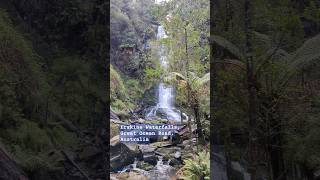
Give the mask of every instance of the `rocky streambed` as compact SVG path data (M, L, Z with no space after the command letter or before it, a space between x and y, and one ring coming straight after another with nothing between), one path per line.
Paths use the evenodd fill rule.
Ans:
M183 165L183 160L191 157L197 150L196 139L194 133L190 137L190 133L184 127L179 135L180 137L175 140L164 139L154 143L146 144L124 143L119 141L119 135L113 134L115 135L110 141L110 162L111 172L110 179L117 180L125 180L123 179L132 180L138 179L159 180L179 179L181 175L179 171ZM115 129L122 123L113 121L111 126Z

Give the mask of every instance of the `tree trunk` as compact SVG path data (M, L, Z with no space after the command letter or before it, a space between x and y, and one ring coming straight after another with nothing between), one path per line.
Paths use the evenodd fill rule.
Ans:
M270 157L271 162L273 175L274 179L279 180L286 180L286 174L285 170L284 163L282 148L281 126L280 123L282 122L278 122L278 119L272 118L273 124L272 122L273 126L272 129L274 133L275 133L271 139L270 155L271 159Z
M256 110L256 94L257 94L255 86L253 70L254 70L253 61L253 56L252 43L251 45L252 39L251 14L251 7L250 0L245 0L245 25L246 45L245 43L246 48L246 52L247 78L248 100L249 107L248 111L249 121L249 135L248 139L249 143L248 142L249 148L248 154L249 156L249 166L248 170L251 175L251 180L256 180L257 178L256 171L257 173L257 140L256 125L257 121Z
M232 15L232 5L230 0L226 0L225 3L226 14L224 15L226 15L225 20L225 31L228 32L231 25Z
M194 113L197 126L197 130L199 142L202 145L206 144L205 143L204 135L203 134L203 130L200 118L199 109L199 105L197 101L196 101L194 105Z
M226 172L228 180L232 180L234 179L232 175L231 160L232 162L231 155L231 137L230 130L228 127L226 130L224 142L225 151L226 167Z
M187 86L186 84L187 90L187 96L188 102L188 106L190 106L189 99L190 101L190 90L191 90L188 79L189 75L188 70L189 72L189 65L188 50L187 35L187 31L186 26L184 30L185 32L185 45L186 61L186 74L187 82L186 80ZM191 118L188 118L188 126L190 134L190 140L192 137L192 133L191 122Z

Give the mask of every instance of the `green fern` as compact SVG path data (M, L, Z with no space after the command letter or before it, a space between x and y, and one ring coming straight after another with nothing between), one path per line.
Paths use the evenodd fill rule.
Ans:
M26 151L18 146L14 146L14 150L13 154L15 158L19 164L24 170L26 172L31 174L42 171L46 172L59 171L63 169L63 164L61 163L65 160L62 154L55 151L49 152L49 153L45 151L38 153L27 151Z
M207 73L202 77L197 76L194 72L189 72L189 76L190 75L188 78L180 73L176 72L171 72L168 78L168 79L175 80L175 81L179 79L180 79L184 80L188 82L192 90L192 91L196 91L200 89L199 88L203 87L206 83L209 83L210 79L210 73Z
M209 152L204 151L202 152L190 159L185 160L184 163L185 164L182 169L183 173L183 175L182 179L189 180L209 180L210 178L210 157Z
M8 139L14 143L27 151L30 151L39 152L51 147L52 145L49 138L44 130L39 127L37 123L31 121L25 120L22 122L21 126L16 129L10 129L6 130Z
M234 56L240 60L244 59L245 56L244 55L242 51L235 45L231 42L221 36L213 35L212 34L211 39L213 42L214 43L219 46L227 50L228 51Z

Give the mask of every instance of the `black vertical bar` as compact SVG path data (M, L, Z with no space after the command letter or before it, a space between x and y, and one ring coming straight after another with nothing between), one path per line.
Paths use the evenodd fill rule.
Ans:
M210 37L209 41L210 45L210 87L210 179L213 180L214 180L213 157L215 156L213 156L214 132L214 120L215 100L214 102L215 94L215 89L214 89L216 85L215 76L215 67L213 58L213 54L212 50L213 50L212 44L212 40L211 38L213 34L213 27L214 25L213 18L214 20L213 15L214 9L213 5L214 5L213 1L210 0Z
M105 156L105 167L106 179L109 179L110 177L110 1L106 0L104 0L106 5L106 11L105 22L107 34L106 39L106 48L108 52L107 51L106 60L106 74L105 74L107 86L106 93L107 91L107 103L105 107L106 114L104 119L105 129L106 127L105 136L106 146L104 154Z

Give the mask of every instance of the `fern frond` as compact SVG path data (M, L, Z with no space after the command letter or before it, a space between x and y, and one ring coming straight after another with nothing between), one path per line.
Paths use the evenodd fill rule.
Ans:
M201 152L197 155L195 155L192 159L188 159L184 161L184 166L182 169L184 175L182 178L182 179L189 180L197 180L201 177L205 179L210 179L210 156L208 152Z
M268 35L260 33L256 31L253 32L254 38L255 40L262 44L266 47L270 48L272 45L272 41L270 37Z
M203 77L199 79L200 86L201 85L202 85L210 81L210 73L206 73Z
M225 49L234 56L239 59L244 59L245 56L244 55L241 50L232 43L226 39L220 36L214 35L212 35L211 38L212 42L217 45Z
M171 71L170 76L173 77L177 78L178 77L185 80L187 78L185 76L180 73L176 72L172 72Z
M275 83L276 85L277 83L277 89L281 90L289 81L296 73L297 71L298 70L316 61L320 60L320 50L319 52L320 46L320 34L319 34L314 37L308 40L296 51L291 55L287 55L287 57L285 58L287 65L288 63L288 67L285 71L284 69Z
M320 60L320 34L319 34L314 37L308 40L295 52L294 52L292 57L289 57L289 61L287 61L291 64L289 66L294 69L302 67L309 64L309 63L314 61L316 60Z

